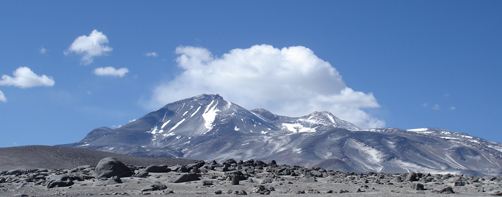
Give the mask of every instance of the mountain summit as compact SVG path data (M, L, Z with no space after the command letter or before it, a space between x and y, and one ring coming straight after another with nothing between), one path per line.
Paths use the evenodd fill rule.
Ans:
M349 122L339 119L329 112L316 112L300 117L290 117L277 115L264 109L255 109L250 111L236 104L226 101L221 96L205 94L171 103L121 127L114 129L103 127L95 129L79 142L60 146L75 147L148 157L173 157L206 160L225 160L230 158L244 160L252 159L263 160L275 160L279 163L285 163L293 165L314 166L343 171L368 172L409 172L458 173L474 175L499 175L502 170L502 144L488 141L461 133L433 128L405 130L388 128L384 129L362 129Z

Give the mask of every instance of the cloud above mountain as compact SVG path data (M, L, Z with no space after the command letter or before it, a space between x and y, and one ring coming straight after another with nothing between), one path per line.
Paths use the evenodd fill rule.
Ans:
M93 62L93 58L97 56L102 56L113 50L112 48L106 45L109 42L107 36L101 32L97 31L98 30L93 30L89 36L83 35L78 37L74 41L70 46L64 53L66 55L73 53L79 54L83 56L80 64L85 65L91 64Z
M178 64L184 71L172 80L161 84L156 87L148 107L157 108L177 100L205 93L217 93L221 95L227 100L239 104L248 109L259 108L264 108L278 114L290 116L299 116L308 114L314 111L329 111L340 118L351 122L361 127L371 128L385 126L385 122L376 118L365 112L363 108L376 108L380 107L372 93L365 93L354 90L346 86L341 76L332 65L316 56L312 50L302 46L297 46L279 49L269 45L256 45L246 49L234 49L220 57L216 57L205 48L186 46L176 48L176 52L179 56L176 60Z

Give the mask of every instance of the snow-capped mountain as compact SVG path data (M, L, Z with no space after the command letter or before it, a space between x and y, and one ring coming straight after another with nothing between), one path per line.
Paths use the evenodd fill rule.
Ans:
M433 128L403 130L390 128L382 129L361 129L349 122L340 119L328 112L316 112L300 117L289 117L277 115L264 109L247 110L236 104L226 101L220 95L201 95L169 104L121 127L114 129L103 127L95 129L79 142L60 146L76 147L148 157L175 157L206 160L224 160L230 158L241 160L255 159L262 160L275 160L279 163L285 163L293 165L315 166L342 171L369 172L404 172L459 173L475 175L499 175L502 171L502 144L489 141L462 133Z

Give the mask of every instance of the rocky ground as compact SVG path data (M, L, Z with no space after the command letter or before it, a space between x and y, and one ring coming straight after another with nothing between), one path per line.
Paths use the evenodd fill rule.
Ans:
M501 178L493 177L470 177L461 175L412 173L404 174L374 173L357 173L332 171L319 168L306 168L297 166L277 165L274 161L267 163L252 160L244 161L228 160L222 163L198 161L190 164L178 164L142 166L128 165L110 157L102 159L96 166L81 166L71 169L17 169L5 171L0 171L0 196L86 196L105 195L142 196L146 195L155 196L163 195L174 196L221 196L254 195L289 196L293 195L306 196L432 196L448 196L453 195L476 196L502 195Z

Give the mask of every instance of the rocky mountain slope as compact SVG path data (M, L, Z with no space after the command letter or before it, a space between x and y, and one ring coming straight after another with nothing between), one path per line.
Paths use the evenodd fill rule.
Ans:
M420 172L443 173L461 173L475 176L490 175L499 175L502 170L502 144L488 141L465 134L434 128L408 130L394 129L361 129L349 122L339 119L329 112L316 112L300 117L287 117L274 114L264 109L247 110L236 104L226 101L220 95L202 95L167 104L163 107L121 127L114 129L104 127L93 130L80 142L60 146L75 147L148 157L171 157L221 161L231 158L238 160L256 159L265 161L274 159L279 163L311 167L316 166L334 170L360 172Z

